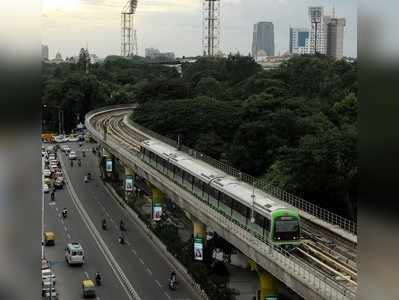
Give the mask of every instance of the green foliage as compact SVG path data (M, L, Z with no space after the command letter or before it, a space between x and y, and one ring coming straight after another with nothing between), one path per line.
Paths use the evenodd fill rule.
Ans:
M182 143L218 159L226 160L239 170L264 178L284 189L347 216L354 216L356 211L356 188L358 179L356 147L357 134L357 61L336 60L320 55L305 55L293 57L274 70L265 71L248 56L230 55L226 58L218 57L201 57L194 63L183 63L183 78L173 68L147 63L141 57L124 58L116 56L108 56L104 63L90 66L90 74L85 74L83 69L74 64L43 65L42 85L43 89L42 99L47 108L43 110L46 128L57 128L58 108L64 109L67 130L75 126L78 116L81 120L87 111L105 105L136 102L140 104L133 116L133 120L148 128L176 140L180 134Z

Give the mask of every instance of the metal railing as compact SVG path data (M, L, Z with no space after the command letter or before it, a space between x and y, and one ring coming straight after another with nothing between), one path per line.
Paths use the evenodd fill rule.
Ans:
M321 207L301 198L296 196L268 183L265 179L258 179L250 175L240 171L231 166L212 158L205 154L190 148L183 145L180 145L180 150L193 157L201 160L222 171L259 189L282 201L287 203L313 216L326 222L337 226L344 230L356 235L357 233L357 225L355 222L331 212ZM148 135L167 144L176 148L179 146L176 141L161 135L134 122L129 118L128 118L130 125L138 129Z
M185 197L192 207L197 210L203 212L215 222L220 225L243 241L248 245L254 248L260 254L274 262L293 276L316 292L321 296L327 299L341 300L356 299L356 293L328 277L283 249L272 245L265 239L257 234L248 227L237 220L219 210L212 207L202 199L187 191L184 186L174 181L171 182L179 186L200 201L194 201L189 197ZM106 142L108 147L115 150L125 161L134 164L138 164L132 159L135 158L155 171L154 167L147 164L137 156L137 152L132 152L120 146L120 141L110 136ZM104 143L103 136L90 126L94 137L99 141Z

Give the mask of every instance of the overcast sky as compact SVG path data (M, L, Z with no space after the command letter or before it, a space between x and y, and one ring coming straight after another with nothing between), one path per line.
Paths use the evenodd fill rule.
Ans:
M112 54L120 55L120 13L127 0L43 0L42 24L43 28L43 44L48 44L51 58L59 51L64 56L77 55L81 47L88 45L90 52L102 57ZM326 14L331 14L333 0L221 0L221 50L225 53L238 51L243 54L248 54L251 48L253 24L260 21L273 21L275 28L275 36L276 54L288 50L289 26L302 27L310 27L307 11L308 6L323 6ZM159 48L162 52L173 51L178 56L184 55L188 56L201 54L202 23L201 0L138 0L135 23L137 31L139 54L143 56L145 48L152 47ZM344 49L344 56L357 56L357 5L355 0L335 0L336 16L346 18Z

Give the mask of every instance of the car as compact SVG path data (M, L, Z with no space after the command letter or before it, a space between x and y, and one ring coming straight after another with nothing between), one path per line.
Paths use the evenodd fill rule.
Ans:
M54 187L57 189L63 189L64 183L65 182L61 179L57 178L54 182Z
M57 143L62 143L67 141L66 137L63 135L59 135L54 137L54 141Z
M45 183L43 183L43 192L45 193L49 193L49 186Z
M48 158L51 162L51 160L56 160L56 157L54 153L50 153L52 154L49 154Z
M61 148L63 152L68 153L69 153L71 149L70 148L68 145L65 145Z
M69 154L69 159L71 160L75 160L77 157L75 152L73 151L72 150Z
M69 265L74 264L80 264L80 265L84 264L84 251L80 243L76 242L71 242L73 243L68 243L65 249L65 259Z
M44 281L48 281L52 280L53 287L55 285L56 281L56 277L54 273L49 269L44 269L46 270L42 270L42 280Z
M79 136L75 135L71 135L67 138L69 142L78 142L79 140Z
M43 171L43 175L46 177L50 177L51 175L51 170L49 169L44 169Z
M49 269L49 264L47 260L48 259L43 258L41 261L42 270Z
M58 171L54 173L54 178L57 178L55 179L59 178L63 178L63 174L62 171Z

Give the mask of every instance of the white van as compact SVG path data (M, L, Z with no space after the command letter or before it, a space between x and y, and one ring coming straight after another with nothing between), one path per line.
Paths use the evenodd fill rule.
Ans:
M68 243L66 248L65 249L65 259L69 265L74 264L84 264L84 251L80 243L72 242L74 243Z

